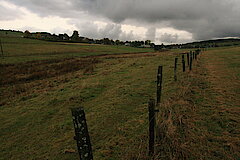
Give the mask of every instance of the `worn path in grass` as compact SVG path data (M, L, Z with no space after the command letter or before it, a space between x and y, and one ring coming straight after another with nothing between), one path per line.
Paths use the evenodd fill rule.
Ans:
M201 118L198 122L199 127L201 127L206 134L206 145L207 158L214 159L240 159L240 93L240 62L240 47L235 48L218 50L211 50L206 52L202 59L202 63L200 67L199 71L207 73L199 76L203 76L205 82L208 87L202 91L204 99L198 104L202 105L201 112L198 113Z

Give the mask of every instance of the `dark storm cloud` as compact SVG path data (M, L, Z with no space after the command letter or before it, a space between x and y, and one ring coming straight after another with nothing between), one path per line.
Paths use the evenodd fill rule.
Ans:
M88 8L88 11L94 14L99 14L109 18L115 22L121 22L127 19L131 19L136 20L147 22L151 24L154 23L164 23L168 26L172 27L176 29L188 31L188 32L192 33L195 39L205 39L217 37L234 36L239 36L240 30L240 1L238 0L172 0L165 1L161 0L123 0L119 1L105 0L94 0L92 1L84 1L86 2L81 4L87 8Z
M172 27L176 29L187 31L193 34L195 39L208 39L218 37L222 37L239 36L240 30L240 0L121 0L117 1L113 0L43 0L8 0L16 4L23 6L36 13L42 16L53 15L57 15L62 17L77 18L80 12L86 13L96 17L96 19L100 17L106 18L116 23L121 23L126 21L131 22L140 22L137 24L142 24L147 27L158 24L158 25Z

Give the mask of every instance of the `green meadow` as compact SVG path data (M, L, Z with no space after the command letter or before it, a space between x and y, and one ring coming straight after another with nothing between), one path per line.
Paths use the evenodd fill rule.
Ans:
M50 42L22 38L21 35L5 35L1 37L3 45L4 55L0 60L1 73L0 88L0 159L78 159L78 154L74 138L74 131L70 108L83 106L86 113L87 122L93 150L94 158L98 160L133 159L148 159L148 99L156 97L156 77L158 65L163 65L163 83L162 104L157 107L161 110L158 114L157 126L160 139L157 143L156 159L194 159L200 157L204 159L220 159L239 158L239 103L239 53L240 47L218 48L204 51L194 63L192 72L188 71L182 74L181 57L178 53L186 50L174 50L154 53L152 49L135 48L123 46L114 46L72 43ZM174 60L175 56L180 57L177 70L178 80L176 83L173 78Z

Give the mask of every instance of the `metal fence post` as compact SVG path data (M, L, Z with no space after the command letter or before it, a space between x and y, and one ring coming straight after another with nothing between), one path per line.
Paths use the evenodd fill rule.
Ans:
M86 122L85 113L83 107L78 107L80 108L73 108L71 109L72 113L72 117L75 131L75 135L74 139L75 139L77 143L78 153L79 151L80 160L93 160L92 147L91 148L90 137L88 131L87 123Z

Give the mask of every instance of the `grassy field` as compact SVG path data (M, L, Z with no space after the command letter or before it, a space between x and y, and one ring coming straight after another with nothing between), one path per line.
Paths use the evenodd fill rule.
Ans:
M85 107L94 153L95 159L118 159L126 157L135 157L139 155L139 145L143 148L142 152L146 153L146 148L147 118L147 104L150 97L154 96L155 90L155 77L157 66L162 63L166 65L165 72L168 76L165 83L171 83L171 75L172 65L172 53L151 53L125 54L121 55L83 58L77 56L65 58L57 58L51 59L51 55L45 55L48 60L43 60L31 61L34 59L18 59L18 53L10 52L16 56L4 57L1 62L1 91L1 111L0 115L1 125L1 151L0 156L4 159L77 159L78 155L77 152L70 154L65 154L63 150L76 149L76 145L73 139L74 134L70 111L70 107L76 107L81 105ZM24 39L24 41L31 41L31 45L36 48L25 52L20 41L12 38L7 41L18 41L20 44L8 43L17 51L16 47L22 47L22 52L32 55L35 50L40 49L45 53L47 46L62 46L54 43ZM135 52L143 49L134 49L127 47L123 47L116 52L123 53ZM62 47L76 48L87 47L74 44L69 44ZM98 46L107 50L113 50L114 46ZM103 53L99 51L98 54Z
M1 39L5 58L3 60L2 58L0 63L17 63L40 60L58 59L89 56L107 54L132 53L147 52L153 52L153 49L140 48L136 48L124 46L102 45L92 44L76 43L54 42L50 42L38 40L22 38L19 34L9 34L7 35L0 35L0 39Z
M184 76L184 78L178 81L178 92L167 101L164 102L161 107L162 111L158 118L159 135L160 139L158 146L157 159L206 159L221 160L219 159L229 160L227 159L238 160L240 157L240 98L240 73L239 69L240 53L240 47L234 47L228 48L224 48L212 49L204 52L196 64L194 61L193 72Z
M194 65L193 72L181 74L181 64L178 65L178 82L173 82L173 71L174 59L177 55L175 51L152 53L136 53L144 50L126 47L68 44L39 41L19 38L4 38L4 45L8 56L1 60L1 66L0 107L0 159L78 159L75 142L73 139L74 133L70 109L71 107L84 106L95 159L105 160L126 159L147 159L148 125L148 100L155 97L156 79L156 73L158 65L163 65L163 100L158 117L159 136L161 139L158 143L156 159L185 159L197 159L200 155L202 159L218 159L239 158L239 105L239 54L240 48L222 48L206 51ZM93 57L82 57L88 55L99 55L102 54L109 54L105 56ZM229 97L224 96L225 92L232 97L228 102ZM75 153L66 153L67 150L75 150ZM112 53L132 53L114 55ZM26 46L32 48L27 51ZM226 87L219 94L223 86ZM220 102L218 95L222 96ZM54 49L58 50L53 53Z

